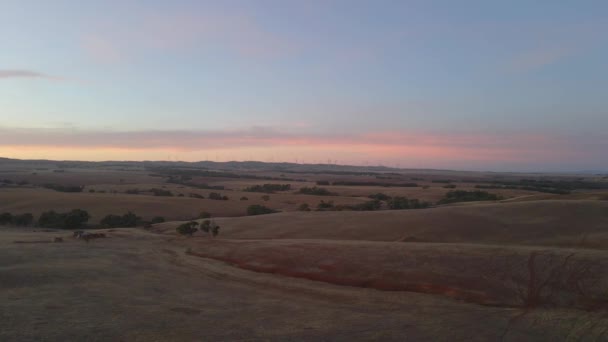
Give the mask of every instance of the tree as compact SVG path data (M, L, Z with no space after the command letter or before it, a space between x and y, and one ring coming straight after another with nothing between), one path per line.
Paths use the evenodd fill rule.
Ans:
M274 210L269 208L262 205L256 205L258 204L254 205L250 205L247 209L247 214L252 216L253 215L258 215L275 213L278 212Z
M13 218L12 223L16 226L28 226L32 224L34 220L33 214L29 213L23 213L25 214L14 215Z
M194 221L192 221L179 225L176 229L177 232L182 235L186 235L191 236L198 230L197 225L198 227L198 222Z
M104 217L100 222L104 226L109 228L126 227L136 227L139 222L140 222L141 218L129 211L129 212L123 215L113 215L111 214Z
M165 222L165 221L164 217L160 216L157 216L153 218L152 219L150 223L152 224L156 224Z
M79 228L88 222L90 216L88 212L84 210L79 209L75 209L65 214L63 228L68 229L74 229Z
M5 212L1 214L0 215L0 225L6 225L11 224L13 220L13 216L11 213Z

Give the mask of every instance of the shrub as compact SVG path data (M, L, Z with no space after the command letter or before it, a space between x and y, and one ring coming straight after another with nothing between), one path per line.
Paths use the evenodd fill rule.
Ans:
M302 203L298 208L299 211L311 211L311 209L309 205L310 204L304 203Z
M207 212L204 211L199 214L198 219L206 219L211 217L211 214Z
M162 189L154 188L150 189L150 191L151 192L152 192L154 196L165 196L169 197L173 196L173 193L171 191Z
M5 212L1 214L0 215L0 225L6 225L11 224L13 220L13 216L11 213Z
M286 191L291 190L291 185L289 184L265 184L261 185L255 185L245 188L244 191L251 192L256 192L273 193L277 191Z
M325 196L335 195L337 194L331 192L324 188L320 188L315 186L313 187L302 187L299 191L299 193L304 194L314 195Z
M367 196L369 197L369 198L381 201L386 201L391 199L391 197L385 194L381 193L377 193L375 194Z
M138 194L140 193L139 189L129 189L124 192L127 194Z
M152 224L156 224L165 222L165 218L160 216L157 216L153 218L152 219L150 223Z
M473 191L457 190L447 192L445 197L438 202L438 204L443 204L459 202L480 201L485 201L498 200L502 198L499 195L493 194L483 191L477 190Z
M205 197L199 194L194 193L190 193L189 196L189 197L193 198L204 199Z
M33 224L34 218L32 214L30 213L25 213L23 214L13 215L12 222L13 225L18 226L29 226Z
M82 186L61 185L57 184L45 184L44 187L50 189L61 192L82 192L84 187ZM21 185L22 181L17 184Z
M263 195L261 198L265 201L266 201L270 200L270 196L266 195Z
M444 186L443 187L443 188L447 188L451 189L456 188L456 185L452 184L448 184Z
M230 199L226 196L222 196L220 193L212 192L210 194L209 192L208 198L214 200L227 200Z
M317 206L317 210L326 210L334 208L334 202L332 201L324 202L326 201L321 200Z
M427 208L431 205L427 202L422 202L417 199L408 200L408 198L400 196L396 196L387 202L389 209L393 210L408 209L420 209Z
M251 216L255 215L259 215L275 213L278 212L274 210L269 208L262 205L256 205L250 205L247 209L247 214Z
M176 231L181 235L187 235L191 236L198 230L197 225L198 227L198 222L194 221L192 221L179 225L176 229Z
M43 212L40 216L38 220L38 225L41 227L51 228L66 229L73 229L80 228L86 224L90 218L90 216L87 211L79 209L75 209L71 211L66 213L60 213L52 211Z
M133 212L129 212L123 215L108 215L99 222L104 226L109 228L126 227L136 227L139 221L140 221L140 217L136 216Z
M369 201L351 206L350 205L350 209L357 211L370 211L379 210L381 207L381 201L377 200L372 200L370 201Z
M329 186L330 184L330 182L325 180L321 180L323 181L317 181L316 184L318 185Z
M240 198L241 201L245 201L249 199L248 198L244 196Z

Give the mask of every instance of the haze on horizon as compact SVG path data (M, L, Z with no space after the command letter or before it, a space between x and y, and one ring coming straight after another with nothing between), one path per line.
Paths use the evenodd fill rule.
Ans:
M137 160L249 160L324 163L328 160L342 164L505 171L557 171L608 170L608 66L608 3L604 1L458 1L145 1L56 1L4 0L0 13L0 156L20 159Z

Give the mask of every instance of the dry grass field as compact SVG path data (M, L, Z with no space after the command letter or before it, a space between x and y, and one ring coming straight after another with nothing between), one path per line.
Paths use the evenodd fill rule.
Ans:
M503 199L435 205L450 190L477 190L476 185L494 185L497 179L514 183L527 176L581 186L604 186L607 179L595 176L494 174L425 170L380 173L353 169L321 171L319 166L281 166L281 170L229 165L217 170L180 165L110 164L12 161L0 164L0 212L40 214L49 210L63 212L78 208L90 212L89 232L101 232L107 236L86 242L72 237L72 231L33 226L0 225L0 341L223 341L246 340L284 341L421 340L454 341L602 341L608 339L608 203L605 190L580 188L561 195L525 189L483 189ZM300 204L307 203L314 209L321 200L348 207L370 201L367 196L378 192L432 202L428 209L387 210L386 203L375 211L297 211ZM146 220L162 215L167 221L148 228L99 228L100 219L109 214L122 214L130 210ZM202 210L211 213L220 230L216 239L199 231L190 236L177 235L176 227L197 217ZM334 182L368 182L364 185L321 185L336 196L302 195L296 190L327 180ZM243 191L251 185L292 184L291 190L268 194ZM281 212L247 217L248 205L263 205ZM82 192L63 192L44 187L48 184L84 186ZM373 182L417 182L419 187L381 186ZM192 193L207 197L211 191L230 197L226 200L190 198ZM174 196L154 196L146 190L154 188L171 191ZM203 185L225 187L220 190L199 188ZM446 178L457 188L444 188ZM141 194L125 193L138 188Z

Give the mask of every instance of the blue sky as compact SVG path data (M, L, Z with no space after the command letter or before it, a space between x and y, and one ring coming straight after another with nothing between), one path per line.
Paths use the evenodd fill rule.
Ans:
M599 1L120 1L4 1L0 13L0 155L25 158L92 159L273 160L315 162L333 160L343 163L490 170L567 170L608 169L608 105L605 94L608 87L608 3Z

